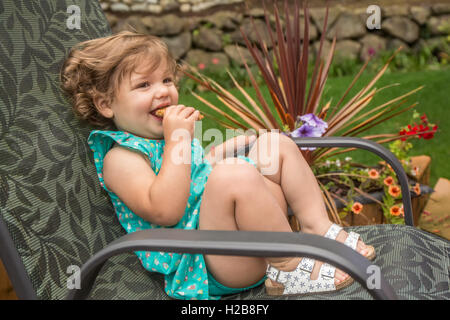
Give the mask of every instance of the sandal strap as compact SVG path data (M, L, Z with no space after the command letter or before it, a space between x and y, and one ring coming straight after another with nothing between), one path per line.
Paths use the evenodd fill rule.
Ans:
M285 284L289 279L290 278L288 274L289 272L282 271L270 265L267 266L266 273L267 277L272 280L279 283Z
M309 275L312 271L315 263L315 260L310 258L304 257L300 262L297 268L301 270L309 273Z
M334 280L335 273L336 269L335 267L327 263L323 263L320 269L319 273L322 278L331 278Z
M346 245L355 250L356 250L357 243L360 236L361 235L352 231L350 231L347 238L346 239L344 243Z
M302 265L302 261L306 259L312 260L314 266L315 260L308 258L302 258L302 260L294 271L286 272L279 270L269 264L266 271L268 278L276 282L283 284L285 288L283 294L297 294L318 292L331 291L336 289L334 282L335 267L332 266L326 263L322 264L319 273L319 278L315 280L311 280L310 268L310 261L307 261L306 265Z
M312 271L315 263L314 259L303 257L296 269L288 272L279 270L269 264L266 270L267 277L276 282L284 284L290 280L291 276L294 272L302 274L309 278Z
M323 276L320 274L319 278L315 280L310 279L311 274L307 272L301 271L298 268L296 273L291 276L291 280L285 284L284 294L299 294L312 293L319 292L332 291L336 289L334 282L334 277ZM321 267L321 273L325 273L326 268L324 268L325 263ZM334 271L331 272L334 274Z
M325 237L330 239L335 240L340 231L343 229L342 227L338 225L333 223L328 230L324 236Z

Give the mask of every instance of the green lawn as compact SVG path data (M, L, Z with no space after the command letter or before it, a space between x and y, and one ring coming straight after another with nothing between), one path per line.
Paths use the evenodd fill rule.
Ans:
M420 114L426 113L430 121L435 123L439 126L439 130L433 139L429 140L418 139L410 140L414 147L410 150L410 155L428 155L432 157L431 174L430 183L433 187L439 177L450 178L450 152L449 148L450 134L448 130L450 122L448 96L450 92L450 70L443 70L385 74L377 83L377 88L395 83L401 84L382 91L376 95L370 105L375 107L420 86L425 85L423 89L409 97L408 104L402 105L406 107L418 101L416 109ZM329 78L325 88L322 102L328 102L331 98L333 102L337 102L352 81L353 77L344 77L340 78ZM363 133L363 135L382 133L397 133L401 127L409 123L412 113L406 112L375 127ZM357 150L344 155L350 156L356 161L369 165L374 164L381 159L367 151ZM191 96L180 96L180 103L196 107L201 110L207 110L207 107ZM351 97L372 78L371 74L361 77L358 83L348 96ZM202 124L202 130L218 127L212 120L205 119ZM215 95L209 92L200 94L209 101L213 101L218 106L222 105L215 99ZM247 91L254 97L254 91L250 87ZM271 101L266 90L264 94L267 100ZM203 141L204 146L208 145L210 141ZM231 90L235 95L238 91Z

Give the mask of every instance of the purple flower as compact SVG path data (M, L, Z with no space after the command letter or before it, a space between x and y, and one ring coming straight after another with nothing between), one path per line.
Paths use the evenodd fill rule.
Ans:
M303 124L301 127L291 132L291 136L294 137L321 137L322 133L320 129L321 128L311 126L307 124Z
M304 123L312 127L318 128L323 134L328 127L328 124L318 117L312 113L308 114L306 114L298 118Z
M321 137L328 127L328 124L313 114L312 113L297 117L297 125L302 125L290 133L291 137L297 138L300 137ZM300 148L303 150L314 150L317 148Z

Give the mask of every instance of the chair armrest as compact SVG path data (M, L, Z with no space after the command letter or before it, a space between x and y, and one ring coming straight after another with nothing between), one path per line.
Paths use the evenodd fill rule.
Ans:
M80 289L72 289L65 299L85 299L91 290L95 280L104 263L111 257L125 252L140 251L155 251L185 253L196 253L220 255L271 257L284 257L288 256L309 257L329 263L346 272L368 290L375 299L398 299L391 287L381 275L376 279L379 284L379 288L368 288L369 282L375 276L371 274L373 264L357 252L341 243L317 235L289 232L222 231L202 230L192 230L170 229L161 229L145 230L128 234L116 240L90 258L82 267L80 273Z
M392 167L398 178L401 188L405 219L405 225L414 226L413 221L413 216L410 191L407 176L400 162L393 153L378 143L365 139L353 137L322 137L320 138L292 138L299 147L353 147L370 151L376 154L386 161Z

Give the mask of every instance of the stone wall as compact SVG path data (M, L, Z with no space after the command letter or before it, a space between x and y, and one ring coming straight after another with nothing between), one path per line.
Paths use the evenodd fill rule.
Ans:
M179 7L184 3L229 3L235 1L183 0L173 1L165 0L121 0L108 0L111 4L105 11L114 33L131 28L139 32L160 36L168 45L175 58L185 60L201 69L210 68L222 68L229 65L231 60L242 66L236 43L240 46L244 58L251 63L250 55L246 48L240 30L241 27L251 40L256 40L256 35L252 32L250 16L255 19L255 24L264 40L270 45L270 38L264 27L263 9L255 7L245 11L236 9L235 5L215 10L208 14L189 15L177 14L177 10L164 14L151 14L147 12L127 11L118 13L113 11L113 4L136 3L141 2L149 5L152 1L160 5L174 3ZM332 38L336 34L337 40L335 56L337 60L343 58L358 59L364 61L370 56L386 50L393 50L402 45L405 51L416 52L425 46L437 47L448 54L448 45L450 37L450 2L429 5L387 6L381 7L381 29L367 29L367 21L372 13L367 13L367 7L349 9L339 5L330 7L326 37L323 52L324 56L330 48ZM325 8L310 8L310 53L314 54L318 51L319 41L323 28ZM303 19L303 13L301 9L299 15ZM272 15L271 22L275 23Z
M181 12L199 12L218 5L227 5L244 2L244 0L100 0L103 10L110 10L113 12L138 12L161 13L169 11L178 10Z

